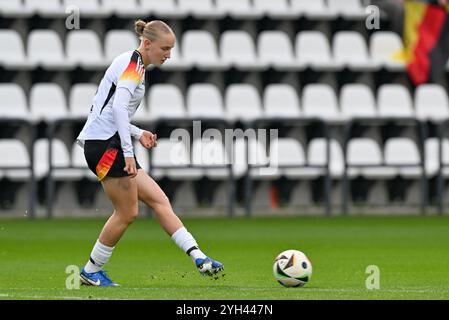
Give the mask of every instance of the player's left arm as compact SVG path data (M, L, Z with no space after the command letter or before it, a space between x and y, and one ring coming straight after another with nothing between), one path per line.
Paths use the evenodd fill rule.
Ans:
M145 148L149 148L154 147L157 145L157 135L149 131L141 129L136 126L132 124L130 124L130 130L131 136L140 141L140 142Z
M140 143L146 148L156 147L157 145L157 135L152 133L149 131L143 130L141 137L139 139Z

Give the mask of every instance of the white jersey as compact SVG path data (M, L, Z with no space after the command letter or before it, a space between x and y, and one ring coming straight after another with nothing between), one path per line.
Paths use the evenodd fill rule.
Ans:
M80 145L84 146L84 140L106 140L110 138L118 132L120 136L122 148L125 156L133 156L133 150L130 136L140 137L142 130L130 124L129 120L134 115L144 96L145 92L145 84L144 80L145 68L140 53L136 50L126 52L116 57L106 71L104 76L101 81L93 100L89 116L82 130L77 139ZM128 90L130 94L130 98L127 92L122 98L128 96L129 99L124 100L122 105L117 105L118 99L114 102L118 88L124 88ZM114 109L120 109L120 112Z

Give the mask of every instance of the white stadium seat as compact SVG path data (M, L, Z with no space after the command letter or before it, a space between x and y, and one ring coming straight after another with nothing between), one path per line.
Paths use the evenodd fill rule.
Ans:
M177 18L183 18L187 16L186 12L179 10L177 5L176 0L166 0L162 1L158 0L140 0L140 8L144 14L148 15L152 14L158 17L162 17L166 19Z
M226 151L221 141L216 140L204 139L197 139L193 141L192 148L192 165L205 166L204 171L204 175L210 179L215 180L223 180L229 177L230 172L227 166L230 162ZM215 168L206 168L209 166L213 167Z
M168 84L156 84L152 86L151 85L148 95L149 116L151 120L168 119L174 118L179 119L185 118L186 112L184 102L184 98L180 90L176 85Z
M440 164L439 153L439 143L438 138L428 138L425 142L425 152L426 156L425 165L425 169L427 177L432 177L437 176ZM444 177L449 177L449 139L443 137L441 146L442 148L442 162L445 167L442 168L442 173Z
M75 118L79 118L86 119L90 112L94 97L97 91L98 85L91 83L77 83L79 84L74 84L71 88L69 96L69 113L70 117Z
M71 156L71 163L72 167L79 169L80 178L85 177L92 181L98 181L98 179L96 175L89 169L84 155L84 149L79 146L77 142L76 142L72 145Z
M405 178L418 178L422 172L422 168L419 167L420 163L420 156L418 148L416 144L412 139L408 138L399 138L390 138L385 142L384 151L385 165L407 165L411 167L406 167L398 168L399 174L400 175Z
M307 156L308 164L313 165L319 166L323 166L329 163L329 169L331 177L336 178L341 178L343 174L344 168L344 160L342 148L339 142L332 138L331 138L329 142L330 155L330 159L328 163L327 156L327 143L325 138L315 138L308 142L307 151Z
M0 118L16 118L26 120L30 120L30 116L25 93L22 87L17 84L13 83L0 83Z
M34 64L28 61L25 53L24 44L20 35L17 31L13 30L0 30L0 43L7 44L9 45L3 45L0 51L0 65L1 65L8 69L22 69L26 70L34 67Z
M298 96L295 90L292 86L285 84L269 84L265 89L263 97L263 103L264 115L266 119L275 118L299 118L301 114L300 109L300 105Z
M405 70L405 63L393 59L393 56L402 50L403 48L402 40L398 34L394 32L384 31L380 31L373 34L370 39L370 50L371 60L376 63L390 71L401 71Z
M203 176L203 170L198 168L186 168L184 167L191 164L190 153L183 141L174 141L167 138L158 139L158 144L157 148L154 148L151 154L152 156L152 164L151 171L157 178L168 177L174 180L197 180ZM169 167L171 168L158 169L157 166Z
M145 123L153 119L151 119L148 108L146 103L146 99L144 98L143 98L134 115L132 116L131 121L132 122L140 122Z
M84 169L79 169L71 168L71 158L64 142L58 139L52 139L52 167L52 175L53 179L60 180L79 180L83 175ZM49 140L43 138L36 141L34 147L34 167L36 179L39 180L49 175Z
M227 66L221 60L219 56L217 46L215 40L210 32L198 30L188 30L183 34L182 41L182 53L183 61L188 64L203 69L223 70Z
M46 29L34 29L28 34L27 49L29 62L36 64L39 64L45 68L53 70L65 70L73 68L73 64L68 61L64 52L62 41L59 36L55 31Z
M440 85L436 84L424 84L417 87L415 93L414 99L416 115L418 119L423 120L443 121L449 118L449 105L447 93L444 87Z
M347 84L343 86L340 90L340 106L343 118L348 119L362 117L370 118L378 116L377 112L375 99L371 88L366 85L354 83L355 84Z
M284 176L294 179L313 179L324 174L324 168L312 167L306 167L307 163L307 159L302 145L296 139L290 138L280 138L271 142L270 147L269 159L270 161L270 166L274 168L279 166L279 171L277 177ZM285 166L299 166L298 168L288 167Z
M348 164L348 176L353 178L359 176L369 179L391 179L398 173L398 169L393 167L387 167L383 165L383 157L381 149L376 141L370 138L353 138L348 141L346 156ZM355 167L357 166L367 166L365 167Z
M238 19L256 19L262 17L262 13L255 10L252 5L251 0L215 0L215 10L216 10L224 15L226 14L233 18Z
M337 16L337 12L327 7L325 0L312 0L314 1L306 0L290 0L291 4L291 10L297 15L302 15L310 19L314 19L318 20L325 19L335 19Z
M263 31L259 33L257 42L258 46L258 55L261 63L267 66L277 69L290 71L298 68L299 66L290 40L286 33L282 31Z
M384 84L379 87L377 97L378 108L380 117L414 117L415 115L412 103L412 99L406 87L398 84Z
M238 179L244 175L248 169L248 164L254 167L249 172L252 178L270 179L272 174L276 172L268 168L269 161L265 147L260 141L252 138L248 138L249 144L247 147L247 139L237 138L234 143L232 152L230 156L232 160L234 177ZM246 149L248 146L248 152L249 160L247 157ZM270 174L264 174L264 173L268 169Z
M5 17L14 18L27 18L32 15L33 12L29 9L23 4L22 0L0 0L0 14Z
M139 40L137 36L133 31L125 30L110 30L105 34L104 46L105 58L108 63L110 63L119 55L127 51L133 50L139 47Z
M225 94L226 115L228 120L234 121L238 120L249 121L258 119L262 118L263 114L260 96L259 95L255 87L249 84L232 84L227 87Z
M111 15L111 13L106 10L103 10L100 0L63 0L63 5L66 10L72 8L76 8L79 12L80 16L87 18L103 18Z
M329 71L341 69L342 65L338 63L334 60L329 42L325 34L319 31L301 31L296 35L295 46L296 56L299 64L303 67L310 67L319 71Z
M220 51L222 60L226 65L235 67L235 68L243 70L260 70L266 67L259 61L254 41L248 32L237 30L228 30L223 32L220 39Z
M335 12L339 15L345 19L350 20L360 20L364 19L367 15L365 8L361 1L363 0L328 0L328 7L330 11Z
M126 18L134 18L141 14L141 9L137 0L129 0L125 1L121 0L101 0L101 10L110 14L114 14L119 17Z
M149 172L149 156L150 158L149 150L144 147L139 141L135 141L134 146L134 151L133 149L136 159L137 157L138 162L144 171Z
M225 119L224 104L222 96L217 86L209 83L196 83L189 86L186 96L187 113L188 117L193 119L198 118L204 118Z
M66 97L60 86L54 83L38 83L33 85L30 91L30 99L29 103L30 105L31 117L35 120L39 120L52 121L62 119L68 117L68 111Z
M318 118L326 121L335 122L341 121L342 117L338 108L338 104L336 96L333 88L326 84L310 84L305 86L303 90L302 100L303 114L306 118Z
M69 32L68 33L66 39L66 49L68 60L73 64L81 66L88 69L102 69L108 67L108 62L104 58L102 46L96 32L92 30L74 30ZM133 48L128 49L133 51Z
M38 14L43 17L48 18L57 18L66 17L67 15L63 6L60 0L48 0L44 1L38 0L24 0L24 6L26 10L34 14Z
M288 0L279 0L275 1L269 0L253 0L253 4L254 10L259 12L262 14L275 19L290 19L297 18L298 14L291 10L290 5Z
M213 0L178 0L178 10L185 13L197 18L202 19L216 19L222 17L223 13L215 8Z
M379 64L371 60L368 54L368 49L364 39L359 32L351 31L339 31L334 35L333 42L333 51L336 62L345 66L355 71L369 71L379 69Z
M0 158L0 167L3 168L2 170L5 177L14 181L26 181L30 179L31 175L31 170L27 167L30 167L30 157L27 148L23 142L19 140L15 139L0 139L0 154L2 155Z
M170 150L172 143L170 139L162 138L158 138L158 146L151 153L151 157L152 165L149 169L149 173L151 177L157 180L164 178L166 175L166 168L157 168L157 166L171 166L175 165L171 161L170 154ZM139 152L140 154L143 152Z

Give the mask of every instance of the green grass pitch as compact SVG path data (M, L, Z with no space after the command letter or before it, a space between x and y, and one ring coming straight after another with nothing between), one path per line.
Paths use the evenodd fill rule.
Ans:
M183 219L185 224L195 237L205 252L225 264L225 275L216 279L200 276L192 262L173 242L153 219L138 219L128 230L116 248L106 269L114 281L121 283L119 288L82 287L70 290L66 288L66 267L70 265L84 266L104 222L100 219L68 219L46 220L0 219L0 299L200 299L205 300L228 299L255 299L259 300L296 299L449 299L449 216L410 217L305 217L285 218ZM277 254L286 249L297 249L307 253L313 264L313 275L310 283L301 288L285 288L275 281L272 272L272 263ZM365 283L370 274L366 273L366 268L371 265L379 266L380 273L380 288L372 290L366 288Z

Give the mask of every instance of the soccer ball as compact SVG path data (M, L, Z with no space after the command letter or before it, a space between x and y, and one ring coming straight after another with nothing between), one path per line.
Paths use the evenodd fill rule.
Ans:
M310 281L312 274L312 265L310 261L304 253L300 251L296 250L287 250L280 253L276 258L273 265L273 271L275 278L278 282L284 286L289 287L297 287L305 285L306 283Z

